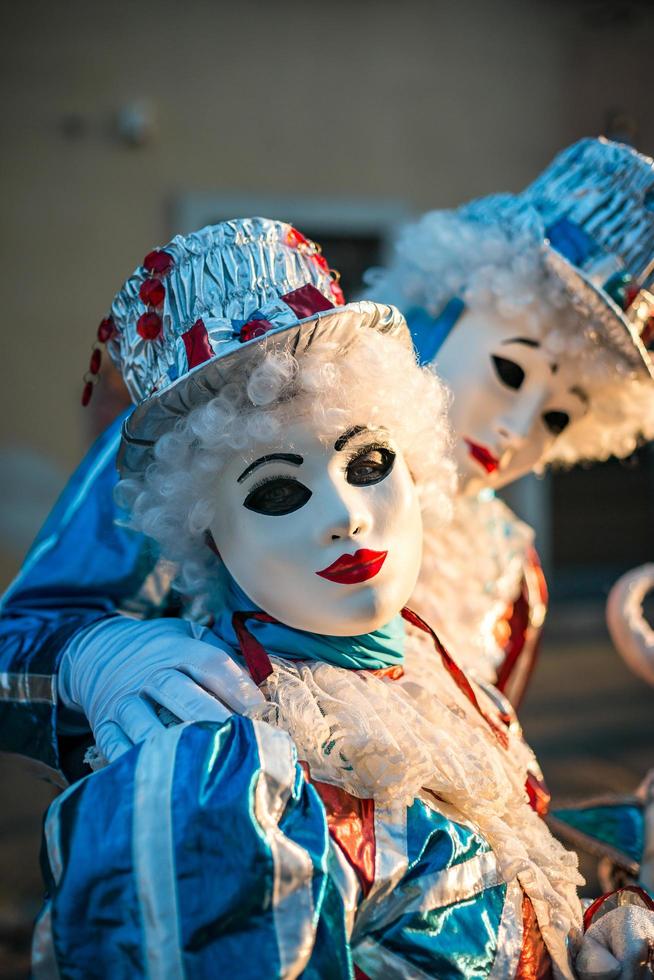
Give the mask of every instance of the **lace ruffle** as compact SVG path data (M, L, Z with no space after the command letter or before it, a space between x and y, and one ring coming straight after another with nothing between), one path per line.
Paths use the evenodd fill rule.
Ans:
M570 929L579 927L581 911L575 887L583 882L578 872L576 856L562 847L530 807L525 790L528 767L536 764L532 753L521 738L512 733L508 750L502 749L487 724L455 685L429 640L410 629L404 678L395 682L366 672L350 671L315 662L291 662L272 657L274 672L267 682L267 703L255 715L288 732L296 744L299 758L308 763L314 779L337 785L358 798L373 798L381 804L402 802L406 805L425 792L454 806L464 821L476 827L492 846L505 881L517 879L534 905L542 933L561 970L566 961L565 939ZM493 703L479 687L475 692L484 711L495 717Z

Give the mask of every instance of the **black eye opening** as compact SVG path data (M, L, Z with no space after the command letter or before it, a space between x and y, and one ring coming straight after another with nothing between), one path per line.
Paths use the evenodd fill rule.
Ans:
M491 358L496 374L499 379L505 386L514 390L518 390L523 384L525 377L525 372L516 362L493 354Z
M386 445L380 444L373 444L362 447L354 452L350 457L346 467L346 479L351 485L360 486L369 486L380 482L386 478L393 468L396 457L395 452Z
M543 414L542 419L547 429L553 434L559 436L570 423L570 417L567 412L559 411L550 411Z
M278 476L264 479L250 490L242 505L247 509L266 516L283 516L291 513L299 509L306 504L312 495L311 490L295 478L287 476Z

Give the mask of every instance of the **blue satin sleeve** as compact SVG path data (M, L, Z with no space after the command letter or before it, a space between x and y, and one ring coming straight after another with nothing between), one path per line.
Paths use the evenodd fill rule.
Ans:
M465 980L516 976L522 948L522 891L517 881L504 881L488 843L473 828L465 827L420 800L378 816L375 884L366 897L356 883L356 874L329 833L326 809L315 788L305 780L289 735L264 723L234 715L227 723L187 723L169 729L131 749L113 764L73 785L52 804L45 819L44 872L49 893L35 929L33 952L34 977L125 978L274 978L303 976L306 980L334 980L363 976L375 980L404 976Z
M67 642L79 629L124 607L141 614L138 603L157 561L143 537L117 525L113 492L117 477L115 464L123 415L97 440L70 480L34 542L19 573L3 597L0 621L0 750L24 754L58 771L60 763L57 723L55 672Z
M353 975L342 899L329 874L330 842L324 808L314 788L305 781L289 736L265 724L234 716L226 724L199 723L176 726L134 748L108 767L74 785L52 804L45 823L45 868L50 894L36 926L33 953L34 977L135 978L143 977L190 978L236 977L254 980L301 975L311 980L339 980Z

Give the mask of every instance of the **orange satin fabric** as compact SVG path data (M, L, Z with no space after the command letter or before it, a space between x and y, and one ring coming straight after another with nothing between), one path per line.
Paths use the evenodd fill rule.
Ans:
M315 780L311 777L308 766L305 762L301 762L305 777L316 789L325 807L328 827L331 836L340 847L358 877L364 897L368 894L374 881L375 869L374 800L370 799L359 799L336 786Z
M523 934L522 950L514 980L553 980L552 963L537 922L536 916L530 899L525 895L522 902Z

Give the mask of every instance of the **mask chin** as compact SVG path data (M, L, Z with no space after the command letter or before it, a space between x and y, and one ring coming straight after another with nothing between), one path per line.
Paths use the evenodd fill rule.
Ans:
M308 608L307 603L298 603L294 594L285 595L285 601L280 602L281 590L272 598L260 596L256 603L266 612L285 625L309 633L337 636L359 636L379 630L398 614L406 603L415 586L414 581L411 588L400 594L394 583L383 587L367 587L349 595L345 594L339 601L333 603L329 619L319 608Z

